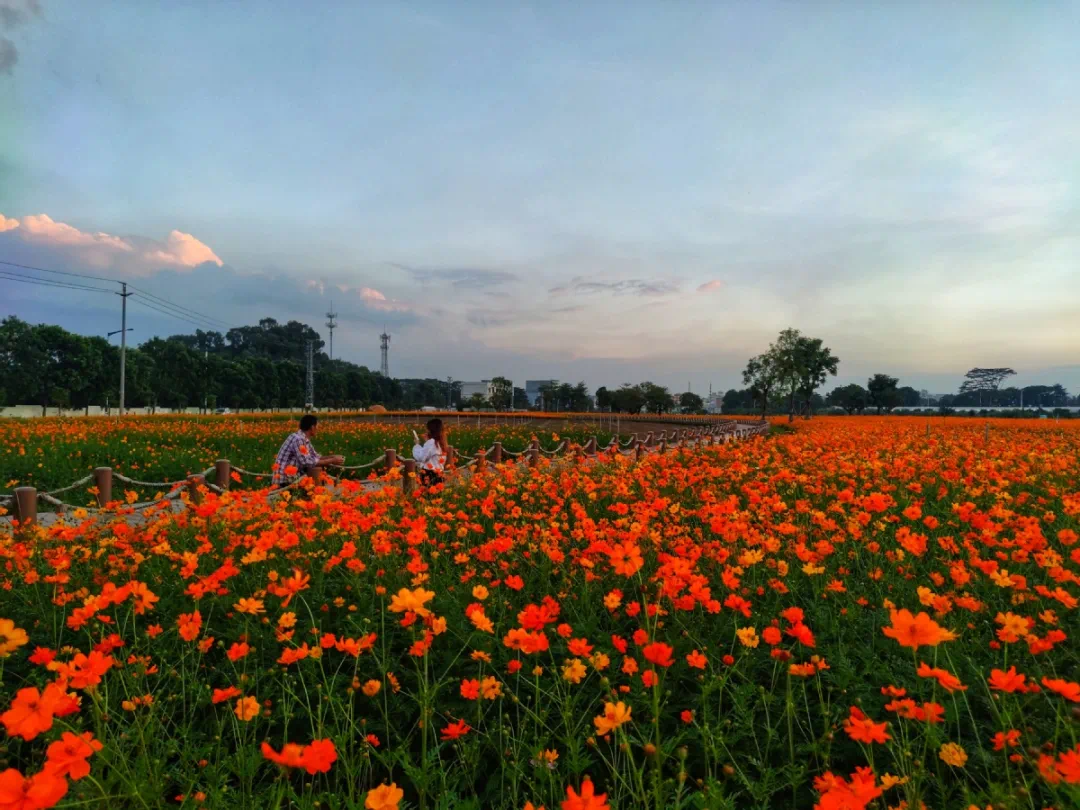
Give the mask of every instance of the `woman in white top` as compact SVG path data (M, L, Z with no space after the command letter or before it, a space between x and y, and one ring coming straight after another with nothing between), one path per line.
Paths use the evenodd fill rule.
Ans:
M427 434L423 443L419 443L419 438L413 449L413 456L420 466L420 479L423 486L429 487L442 482L444 469L448 455L449 447L442 420L434 417L426 423Z

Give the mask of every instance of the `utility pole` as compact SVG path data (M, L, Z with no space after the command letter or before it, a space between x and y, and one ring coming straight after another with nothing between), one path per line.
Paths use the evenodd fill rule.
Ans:
M337 313L334 312L333 307L333 303L331 300L330 309L326 314L328 319L326 325L329 330L329 359L333 361L333 332L337 325L336 321Z
M121 418L125 413L125 387L126 365L126 299L132 294L127 291L127 282L121 282L122 288L122 292L118 294L122 299L121 349L120 358L119 412Z
M452 410L452 402L453 380L452 376L447 376L447 410Z
M206 414L208 409L208 395L207 382L208 373L207 375L208 357L208 349L204 348L204 378L203 382L204 390L204 400L203 413Z
M314 350L314 344L313 340L308 340L306 346L306 410L310 410L314 408L314 370L313 366Z

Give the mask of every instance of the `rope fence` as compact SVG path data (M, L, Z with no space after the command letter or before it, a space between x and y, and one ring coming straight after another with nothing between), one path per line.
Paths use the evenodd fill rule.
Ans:
M232 473L257 479L274 478L274 473L253 472L233 465L226 459L220 459L212 467L179 480L168 482L149 482L131 478L106 467L95 468L94 472L64 487L47 492L39 492L33 487L18 487L11 493L0 494L0 508L11 509L22 526L36 522L38 501L45 503L62 512L69 510L85 510L89 514L116 514L135 513L174 502L187 493L189 503L200 504L204 490L221 496L229 493ZM768 422L746 422L729 420L702 428L674 430L670 437L663 430L658 437L651 431L641 440L636 433L623 443L616 434L605 447L600 448L594 435L584 446L573 446L565 439L550 449L544 448L537 439L521 451L506 450L499 441L471 458L451 447L448 462L449 474L460 473L473 468L480 473L490 464L496 465L521 459L535 468L541 456L552 458L575 451L579 458L598 459L605 454L642 457L649 454L662 454L671 448L723 443L765 435L769 429ZM412 458L399 462L396 449L387 449L383 455L363 464L333 467L338 472L336 482L340 482L342 472L385 467L388 473L401 466L402 491L410 494L417 486L417 464ZM148 501L122 505L112 499L113 480L129 485L171 490ZM73 505L60 500L57 496L86 486L92 482L96 505ZM270 493L274 497L298 487L307 476L296 475ZM385 478L359 481L360 489L371 491L384 487L389 481ZM205 480L212 474L214 482Z

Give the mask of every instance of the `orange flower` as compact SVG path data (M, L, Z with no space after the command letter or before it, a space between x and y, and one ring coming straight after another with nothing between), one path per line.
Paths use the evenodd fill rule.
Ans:
M0 809L5 810L44 810L57 804L67 792L68 784L64 777L46 770L29 777L24 777L21 772L12 767L0 773Z
M661 642L654 642L642 648L642 653L645 659L658 666L665 667L669 667L673 665L674 661L672 657L674 651L672 647Z
M299 760L299 764L306 769L307 774L326 773L337 759L336 749L331 739L315 739L304 748Z
M901 645L916 650L921 646L936 646L945 641L950 641L956 638L955 634L943 628L930 618L926 612L921 612L915 616L907 609L898 610L890 610L891 626L882 628L885 635L896 640Z
M621 543L614 546L608 554L614 573L627 577L631 577L644 566L644 562L640 547L632 543Z
M852 706L850 710L850 716L844 721L844 728L848 735L855 741L869 744L874 743L885 744L891 737L887 731L887 722L875 723L862 712L858 707Z
M431 615L431 611L424 606L426 602L430 601L436 594L432 591L428 591L422 588L411 590L401 588L397 594L392 597L389 608L391 612L398 613L408 612L413 613L423 618Z
M238 700L234 709L234 713L240 721L248 722L258 716L260 707L257 699L251 696L247 696Z
M991 676L988 680L990 688L996 691L1002 691L1012 693L1019 691L1025 691L1025 686L1026 676L1023 674L1018 674L1015 666L1011 666L1007 672L999 669L992 669Z
M1055 692L1071 702L1080 702L1080 683L1068 681L1060 678L1054 679L1043 677L1041 683L1049 689Z
M954 675L946 670L938 668L931 668L925 662L921 662L917 670L917 676L925 678L936 678L939 684L949 692L960 691L965 691L968 687L962 684L960 680Z
M566 787L567 799L561 802L561 810L610 810L610 806L606 800L606 794L596 794L593 783L587 775L581 785L580 792L576 792L572 786Z
M686 656L686 660L689 666L698 669L705 669L707 664L707 657L695 649L691 653Z
M200 632L202 624L202 618L200 612L197 610L190 614L180 614L177 621L181 638L189 642L195 640Z
M300 767L304 764L302 758L303 752L303 747L297 744L290 743L286 743L280 753L275 751L265 740L261 745L261 752L263 757L285 768L295 768Z
M623 701L616 703L606 702L604 713L595 717L593 721L599 735L605 735L631 721L631 708L626 706Z
M399 803L403 797L404 793L394 782L388 785L383 784L369 791L365 799L365 810L398 810Z
M90 773L90 766L87 759L103 747L102 743L94 738L92 732L84 732L79 736L65 730L60 739L50 744L46 752L47 761L45 769L59 776L67 776L73 780L81 779Z
M242 598L233 606L236 611L243 614L254 615L265 613L264 600L253 598Z
M448 725L441 731L441 739L444 741L453 741L467 734L472 729L463 720L459 720Z
M67 701L66 691L56 683L49 683L41 693L36 687L28 687L19 690L10 708L0 716L0 720L3 724L8 735L20 737L27 741L34 739L39 734L52 728L53 719L62 703Z

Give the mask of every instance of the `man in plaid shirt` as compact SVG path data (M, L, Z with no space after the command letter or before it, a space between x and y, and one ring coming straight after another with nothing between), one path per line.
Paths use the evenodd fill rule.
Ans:
M342 465L344 461L343 456L336 455L323 457L317 453L311 441L317 430L317 417L312 414L305 414L299 421L299 430L288 437L278 451L273 468L273 486L283 486L296 475L304 476L309 475L317 468Z

